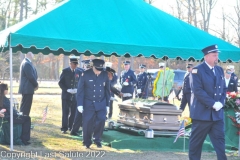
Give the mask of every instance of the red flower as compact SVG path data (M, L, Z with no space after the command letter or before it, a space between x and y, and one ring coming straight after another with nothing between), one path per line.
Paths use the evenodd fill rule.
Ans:
M78 78L79 76L79 74L76 74L75 77Z
M129 80L127 78L125 82L128 82Z

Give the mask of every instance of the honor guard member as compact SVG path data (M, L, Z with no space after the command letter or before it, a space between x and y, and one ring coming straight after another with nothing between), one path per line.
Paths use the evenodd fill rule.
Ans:
M227 69L225 73L225 81L227 89L227 92L238 92L237 86L237 82L233 79L231 77L231 73L232 73L230 69Z
M88 149L92 143L92 136L94 131L95 144L100 148L102 147L101 140L104 128L106 117L107 112L109 112L110 90L110 84L107 71L103 71L104 61L99 59L92 60L93 64L93 68L84 71L80 79L77 96L78 110L80 112L83 114L83 141Z
M190 105L191 93L191 89L190 85L189 76L191 74L192 70L193 64L188 64L186 68L187 68L187 72L184 77L183 85L182 90L183 95L182 96L180 107L180 108L183 112L186 106L187 103L189 107Z
M147 84L147 73L145 72L146 66L147 65L141 64L139 66L140 73L137 76L137 93L139 98L141 98L146 99L147 95L146 91L147 92L148 91Z
M204 54L204 62L197 66L193 68L192 73L190 76L190 84L192 88L193 93L191 99L190 116L192 120L192 130L189 142L189 160L200 160L201 158L202 145L207 135L209 135L211 141L216 152L218 160L226 160L225 147L224 119L224 112L222 108L224 106L226 97L226 86L224 77L224 73L223 69L219 66L217 66L218 61L218 57L219 51L217 45L212 45L201 50Z
M70 61L70 66L62 70L62 72L60 76L60 79L58 83L60 87L62 90L62 96L61 94L62 102L62 125L61 130L64 135L68 129L71 130L73 125L73 123L75 116L77 106L76 97L78 82L81 75L81 70L79 69L77 69L78 62L78 58L75 56L71 56L69 57Z
M238 84L238 78L236 74L233 72L235 72L234 65L228 65L227 68L228 69L232 70L231 71L231 79L232 79L236 81Z
M120 81L120 83L122 86L121 92L123 93L122 101L130 99L133 97L134 87L136 85L137 81L136 77L134 73L135 72L130 69L130 61L125 61L123 62L125 70L121 72Z
M112 72L111 72L113 76L112 77L110 81L110 88L112 88L116 83L117 85L117 80L118 78L116 74L115 75L115 70L114 73ZM111 119L112 118L113 108L113 100L111 100L110 103L109 107L109 111L108 118ZM110 62L105 62L105 66L106 68L110 68L111 70L112 65L112 63ZM111 92L111 97L115 98L114 97L114 93L112 92ZM112 70L113 72L113 68Z

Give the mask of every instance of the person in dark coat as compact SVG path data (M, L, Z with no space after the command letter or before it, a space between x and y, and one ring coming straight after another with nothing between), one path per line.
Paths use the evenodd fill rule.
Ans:
M233 72L235 72L235 69L234 65L228 65L227 68L228 69L231 71L231 79L235 80L238 84L238 79L237 75Z
M139 67L140 72L137 76L137 94L139 98L146 99L148 94L148 85L147 87L148 77L146 71L145 73L146 65L142 64L140 64Z
M92 141L92 136L94 131L95 138L94 141L98 148L102 148L101 141L102 136L104 129L105 122L106 120L106 116L109 111L110 91L110 83L107 72L103 70L104 65L104 61L99 59L92 60L93 64L93 68L90 69L83 72L82 76L81 76L77 91L77 97L78 111L82 113L83 117L83 140L86 148L90 148Z
M136 75L133 73L135 72L130 69L130 61L125 61L123 62L125 70L121 72L120 81L120 83L122 86L121 92L123 93L122 101L129 100L127 99L131 99L133 98L134 88L134 87L137 83Z
M224 77L224 73L223 69L219 66L217 66L218 61L218 57L219 51L217 45L212 45L203 49L202 51L204 54L204 62L197 66L193 68L192 73L190 76L190 85L192 88L193 94L191 95L191 99L190 116L192 120L192 130L191 135L189 141L189 160L200 160L201 158L202 145L207 135L209 135L211 141L216 152L218 160L226 160L225 147L224 117L224 111L222 107L224 106L226 97L226 90L227 90Z
M238 92L237 86L237 82L233 79L231 78L231 74L232 74L230 69L227 69L225 73L225 81L227 89L227 92Z
M118 78L116 74L115 75L115 71L110 67L112 67L112 63L110 62L105 62L106 71L109 73L109 71L112 75L111 79L110 80L110 86L111 94L111 98L114 99L114 93L112 91L113 88L117 89L113 86L116 84L117 84L117 80ZM113 100L110 100L109 111L108 118L110 119L112 118L113 110ZM109 76L111 76L110 73Z
M82 113L77 110L76 111L76 112L73 124L72 129L70 133L70 135L76 136L80 136L79 134L80 130L79 132L80 127L82 127ZM83 64L83 68L79 68L81 72L80 76L82 73L82 72L87 70L93 67L91 65L91 60L84 60L80 62L84 63ZM79 84L80 80L79 82L78 80L78 86Z
M188 106L190 106L191 92L192 92L191 89L190 85L189 76L191 74L192 70L193 64L190 64L190 62L187 66L187 71L184 77L183 85L182 89L182 93L183 93L180 106L180 110L184 111L185 108L188 103Z
M22 112L24 116L25 115L29 116L32 104L33 97L34 91L36 91L38 88L38 84L37 80L38 78L37 71L33 64L31 60L32 60L34 56L32 52L27 52L29 53L25 54L25 57L21 64L20 69L20 81L18 94L22 94L22 98L20 106L20 112Z
M21 139L24 145L28 145L31 143L27 141L31 140L30 139L31 122L31 118L29 116L25 115L24 116L15 109L13 107L13 124L22 124L22 128ZM1 83L0 84L0 110L4 109L7 110L3 113L0 114L4 114L4 119L10 122L10 113L11 109L10 105L10 101L6 96L7 93L8 95L8 88L7 84Z
M62 96L61 94L62 102L62 125L61 130L63 134L67 134L67 130L71 130L73 125L73 123L75 116L77 105L76 97L77 89L78 82L82 72L81 70L77 68L78 62L78 58L75 56L70 56L70 67L68 67L62 70L62 72L60 76L60 79L58 83L60 87L62 90Z

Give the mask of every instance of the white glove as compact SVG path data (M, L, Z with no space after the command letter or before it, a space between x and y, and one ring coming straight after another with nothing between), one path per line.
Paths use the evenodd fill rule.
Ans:
M140 94L141 92L142 94L141 89L137 89L137 93Z
M84 112L83 111L83 106L78 106L77 108L80 113Z
M223 106L221 102L215 102L213 106L213 108L217 111L219 111Z
M128 82L124 82L123 84L124 86L128 86L130 84Z
M110 99L111 101L115 101L118 102L118 101L115 97L111 97Z
M72 94L76 94L77 92L77 88L73 89L72 90Z
M67 89L68 94L69 93L72 93L72 89Z
M109 107L107 105L106 110L107 108L107 114L109 114Z

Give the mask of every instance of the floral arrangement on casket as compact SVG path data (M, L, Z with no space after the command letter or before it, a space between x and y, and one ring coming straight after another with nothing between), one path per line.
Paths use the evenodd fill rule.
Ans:
M233 124L238 130L237 135L240 135L240 95L239 93L231 92L227 92L226 97L227 97L226 100L225 104L224 109L227 110L233 109L235 113L235 116L232 116L228 115L228 117L232 120Z

